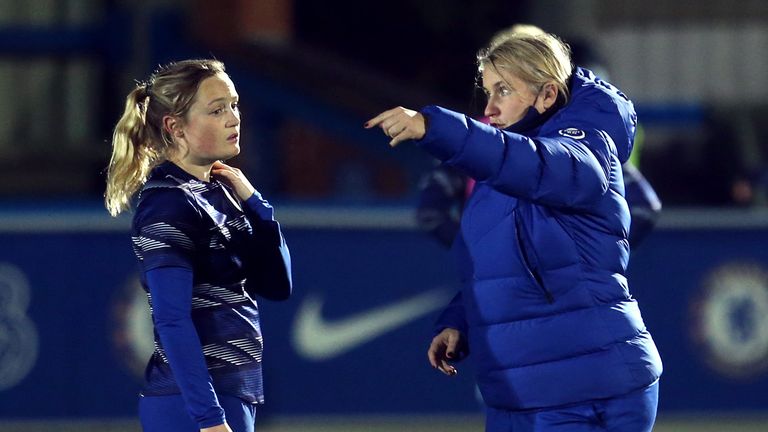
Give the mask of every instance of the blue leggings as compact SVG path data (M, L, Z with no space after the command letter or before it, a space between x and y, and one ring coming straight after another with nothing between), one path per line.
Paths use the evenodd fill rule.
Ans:
M655 421L658 399L658 381L652 385L619 397L589 402L584 404L547 410L518 412L487 408L486 432L547 432L552 431L595 432L600 431L623 432L651 432Z
M170 396L148 396L140 397L139 406L139 415L143 432L199 432L199 426L189 415L181 395L172 395ZM255 418L255 406L236 397L224 395L218 395L219 402L225 413L227 423L234 432L254 432Z

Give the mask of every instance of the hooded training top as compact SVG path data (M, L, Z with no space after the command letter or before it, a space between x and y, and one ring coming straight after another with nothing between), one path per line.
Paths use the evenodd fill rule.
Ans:
M417 144L448 165L456 167L479 182L465 207L459 233L453 247L459 266L463 289L439 318L436 329L456 328L468 339L468 349L475 359L477 384L487 406L510 410L547 408L622 395L654 383L662 373L661 360L635 301L630 294L625 274L629 257L628 233L630 224L621 166L631 152L637 120L633 105L622 92L585 69L576 68L570 81L570 100L540 125L519 134L494 128L457 113L432 105L421 110L428 123L426 134Z
M134 251L140 262L142 284L148 296L154 325L155 350L146 369L146 382L142 392L144 396L182 395L192 416L204 427L222 423L223 414L216 400L216 393L230 394L251 403L263 403L263 393L261 364L263 345L255 294L274 300L283 300L292 294L290 257L278 223L273 219L273 209L257 192L244 202L240 202L227 187L216 179L206 182L200 181L171 162L165 162L154 169L140 194L133 222Z

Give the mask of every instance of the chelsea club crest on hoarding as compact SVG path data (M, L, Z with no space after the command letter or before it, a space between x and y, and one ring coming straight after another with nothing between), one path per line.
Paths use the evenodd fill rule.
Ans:
M141 286L139 279L135 277L128 280L121 289L117 290L113 306L113 318L112 341L114 345L116 355L123 367L131 371L137 379L142 377L147 363L154 350L153 328L151 318L150 309L146 295Z
M729 378L748 380L765 373L768 368L768 272L763 265L743 262L723 264L714 269L705 279L701 296L692 304L693 312L693 338L701 350L706 363L716 371Z
M20 383L32 370L38 359L39 344L37 328L27 313L30 302L31 289L26 276L18 267L7 263L0 263L0 392L13 387Z

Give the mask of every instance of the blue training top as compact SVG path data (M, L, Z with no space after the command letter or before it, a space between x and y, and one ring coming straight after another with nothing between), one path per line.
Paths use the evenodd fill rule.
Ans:
M251 403L264 403L261 366L263 345L255 294L274 300L282 300L290 296L292 288L289 253L278 223L273 219L273 209L257 192L245 202L240 203L226 185L214 179L209 182L200 181L171 162L165 162L154 169L140 194L133 222L133 245L142 269L142 284L148 295L155 329L155 350L146 369L146 383L141 394L148 396L182 394L192 417L204 428L222 423L223 415L215 393L233 395Z

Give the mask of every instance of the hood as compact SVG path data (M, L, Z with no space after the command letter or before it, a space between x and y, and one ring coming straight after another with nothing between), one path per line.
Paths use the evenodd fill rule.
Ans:
M572 75L570 86L571 92L569 102L547 123L555 123L560 127L592 128L604 131L609 135L615 144L618 156L622 163L626 162L632 150L637 124L637 116L633 105L627 96L614 86L598 77L590 70L577 67Z

